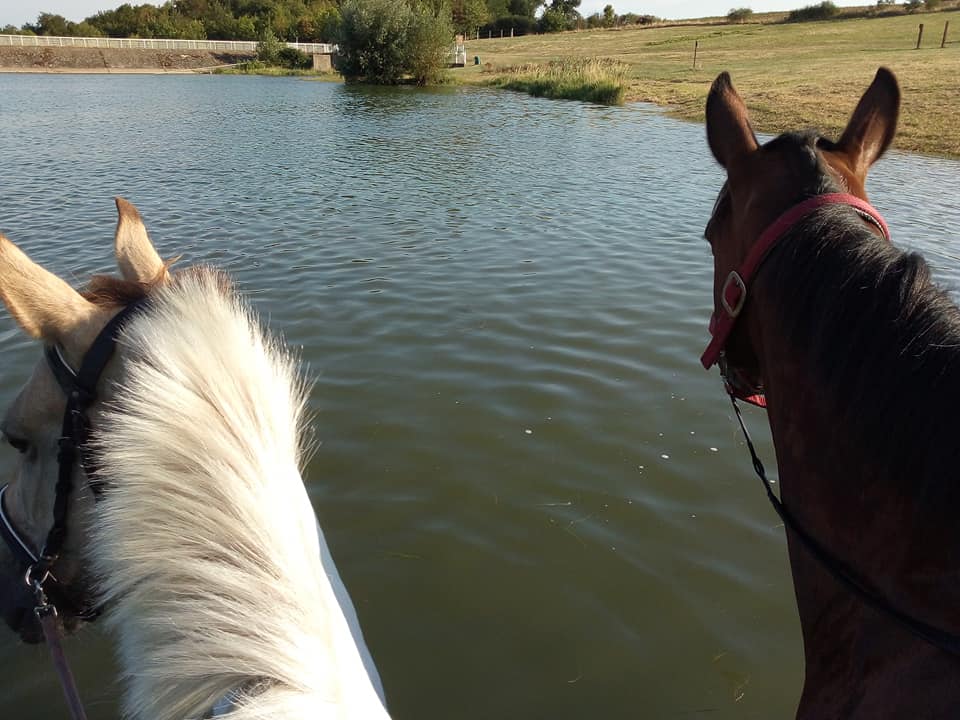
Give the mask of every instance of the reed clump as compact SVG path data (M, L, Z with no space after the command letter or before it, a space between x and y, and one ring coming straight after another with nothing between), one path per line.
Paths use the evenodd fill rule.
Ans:
M494 70L500 75L490 83L501 88L525 92L537 97L577 100L609 105L618 105L623 103L627 88L628 65L620 61L606 58L570 58L542 64L527 64Z

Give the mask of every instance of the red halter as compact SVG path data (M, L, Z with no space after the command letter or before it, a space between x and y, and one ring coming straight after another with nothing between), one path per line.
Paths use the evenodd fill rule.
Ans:
M707 370L721 360L727 340L746 302L748 285L771 250L787 231L818 208L828 205L846 205L852 207L863 217L877 226L886 240L890 239L889 228L879 213L866 201L847 193L830 193L812 197L792 207L765 229L749 252L739 269L731 271L724 282L720 295L722 310L716 308L710 320L710 331L712 338L701 358L701 362ZM741 399L765 407L766 403L762 393L749 394L738 388L731 388L728 379L728 390L733 390Z

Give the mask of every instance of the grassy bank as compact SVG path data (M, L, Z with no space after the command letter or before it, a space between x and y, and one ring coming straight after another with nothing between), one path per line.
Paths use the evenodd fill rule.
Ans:
M230 66L217 68L212 70L213 74L232 75L254 75L287 77L285 76L297 77L304 76L341 82L342 78L338 73L332 72L301 68L293 68L271 65L255 60L246 62L235 64Z
M623 103L627 87L626 76L629 66L619 61L593 58L575 58L551 62L541 65L523 65L501 71L491 83L495 87L526 92L534 96L555 99L569 99L610 105Z
M480 56L482 64L453 71L461 82L488 84L491 78L512 76L508 69L576 58L605 57L625 65L626 100L648 101L667 106L675 116L702 121L704 101L711 81L723 70L729 70L748 105L758 131L776 132L786 128L815 127L834 135L844 126L855 103L880 64L890 67L899 77L904 97L896 148L960 158L960 81L960 12L942 12L789 24L754 23L737 25L703 24L653 28L629 28L474 41L467 42L467 57ZM925 23L923 46L915 51L918 23ZM945 21L951 21L946 47L939 48ZM699 42L697 66L693 67L694 44Z

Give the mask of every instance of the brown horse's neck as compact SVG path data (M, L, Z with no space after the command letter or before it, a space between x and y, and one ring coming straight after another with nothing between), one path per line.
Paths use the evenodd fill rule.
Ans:
M910 489L920 487L924 463L916 462L917 483L889 482L890 464L865 452L838 419L838 405L846 401L825 385L805 351L805 338L784 336L781 318L759 284L751 298L748 326L764 379L783 501L804 529L894 605L923 621L960 635L960 621L955 610L960 604L959 522L951 527L929 528ZM960 705L960 661L911 634L893 619L866 606L813 559L795 535L788 531L788 545L804 642L806 677L798 718L954 718ZM837 352L856 354L859 348L846 346Z

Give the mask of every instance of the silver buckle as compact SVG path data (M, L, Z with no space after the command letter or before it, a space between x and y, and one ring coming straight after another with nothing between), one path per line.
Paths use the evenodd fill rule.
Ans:
M728 314L731 318L736 318L741 311L747 296L747 288L741 276L735 271L731 271L723 285L720 297L721 303ZM740 295L734 307L731 307L726 298L726 292L731 283L735 284L740 289Z

